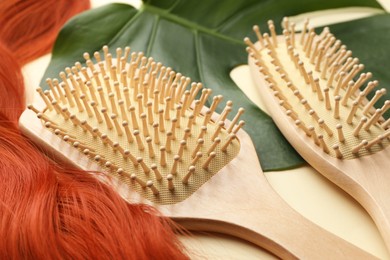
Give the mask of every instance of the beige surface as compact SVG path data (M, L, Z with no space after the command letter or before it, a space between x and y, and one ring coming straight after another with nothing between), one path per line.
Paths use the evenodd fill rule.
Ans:
M377 230L372 221L364 210L352 199L345 193L326 180L309 166L289 171L273 172L266 173L269 182L285 201L304 216L333 233L383 259L390 259L389 255ZM205 233L197 234L190 238L180 237L194 259L273 259L270 255L253 245L231 237ZM47 55L24 67L24 71L27 88L27 100L31 102L33 90L39 82L51 56ZM243 90L262 107L258 100L258 93L251 82L249 71L246 66L242 66L239 70L235 71L233 77Z

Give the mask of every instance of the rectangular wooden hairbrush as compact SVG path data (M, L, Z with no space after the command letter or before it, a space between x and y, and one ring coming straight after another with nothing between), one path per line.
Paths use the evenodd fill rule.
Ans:
M47 79L48 90L36 89L41 97L24 112L20 120L20 125L24 133L56 160L91 172L100 171L106 175L95 174L101 179L111 185L130 203L146 203L154 206L163 214L170 217L190 230L214 231L235 236L256 244L282 258L302 258L317 259L325 256L335 259L350 257L356 259L369 259L374 257L317 226L294 211L273 191L262 173L251 138L240 128L245 124L238 119L244 111L240 108L231 122L226 118L232 110L232 102L228 100L220 116L215 111L223 96L215 96L209 109L204 105L211 94L211 89L202 89L201 83L192 83L190 89L186 90L190 79L139 53L130 53L130 48L116 50L116 60L103 46L103 55L95 53L96 64L85 54L86 68L77 61L74 66L58 74L61 80Z
M261 34L258 26L253 27L259 41L254 45L247 37L244 41L248 44L249 60L252 76L275 123L287 139L306 161L327 178L344 190L359 202L372 217L383 237L388 249L390 250L390 133L390 119L385 120L382 116L390 108L390 100L378 105L378 99L386 93L385 89L376 90L375 94L369 101L366 97L378 84L377 80L369 81L372 76L370 72L359 74L364 68L346 47L332 35L328 28L324 28L321 34L317 35L312 28L308 28L307 20L301 34L295 34L294 25L285 18L283 22L283 35L277 37L273 22L269 21L270 34ZM374 105L380 107L375 110Z

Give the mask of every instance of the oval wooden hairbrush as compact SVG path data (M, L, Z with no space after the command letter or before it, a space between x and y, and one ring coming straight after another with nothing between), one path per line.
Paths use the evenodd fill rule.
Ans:
M371 72L359 74L364 68L357 58L353 58L351 52L325 28L319 36L309 27L306 20L302 34L295 35L292 24L285 18L282 24L284 29L282 36L277 36L273 22L269 21L270 34L261 35L258 25L253 28L259 40L255 45L246 37L245 41L248 45L249 60L252 76L273 119L283 134L308 163L330 180L343 189L359 202L370 214L381 233L388 249L390 249L390 162L390 119L386 120L381 116L390 108L390 100L378 105L378 99L386 93L385 89L377 90L370 101L365 97L378 85L378 81L368 81L372 76ZM374 104L380 108L375 109Z
M202 89L202 85L194 83L186 90L191 80L139 53L130 53L130 49L117 49L117 59L113 60L108 48L103 47L104 60L98 52L94 54L97 64L93 63L88 54L85 54L86 68L79 63L59 74L61 80L47 79L49 90L36 89L41 98L23 113L20 122L23 132L55 159L89 171L101 171L106 174L97 176L114 187L127 201L153 205L165 215L170 217L190 230L213 231L232 235L254 243L282 258L304 258L317 259L325 256L336 259L351 257L359 259L375 258L369 254L315 225L291 209L272 189L262 173L252 141L241 128L245 123L238 118L244 111L240 108L232 121L225 119L232 110L232 102L228 101L221 115L214 112L223 96L215 96L209 109L203 105L212 93L210 89Z

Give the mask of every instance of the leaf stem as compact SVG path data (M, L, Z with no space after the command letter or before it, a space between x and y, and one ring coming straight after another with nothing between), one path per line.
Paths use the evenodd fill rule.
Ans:
M153 14L157 15L161 18L178 24L188 28L192 30L196 30L196 31L205 33L232 43L244 45L243 41L238 40L224 35L219 33L215 30L213 30L190 21L186 19L180 17L171 13L167 10L159 8L149 5L145 3L141 7L140 12L147 11Z

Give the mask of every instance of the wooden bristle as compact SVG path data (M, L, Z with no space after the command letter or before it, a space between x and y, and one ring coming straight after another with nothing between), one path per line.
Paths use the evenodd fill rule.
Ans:
M196 167L192 165L189 168L187 173L182 180L183 184L188 184L189 179L194 173L196 169Z

